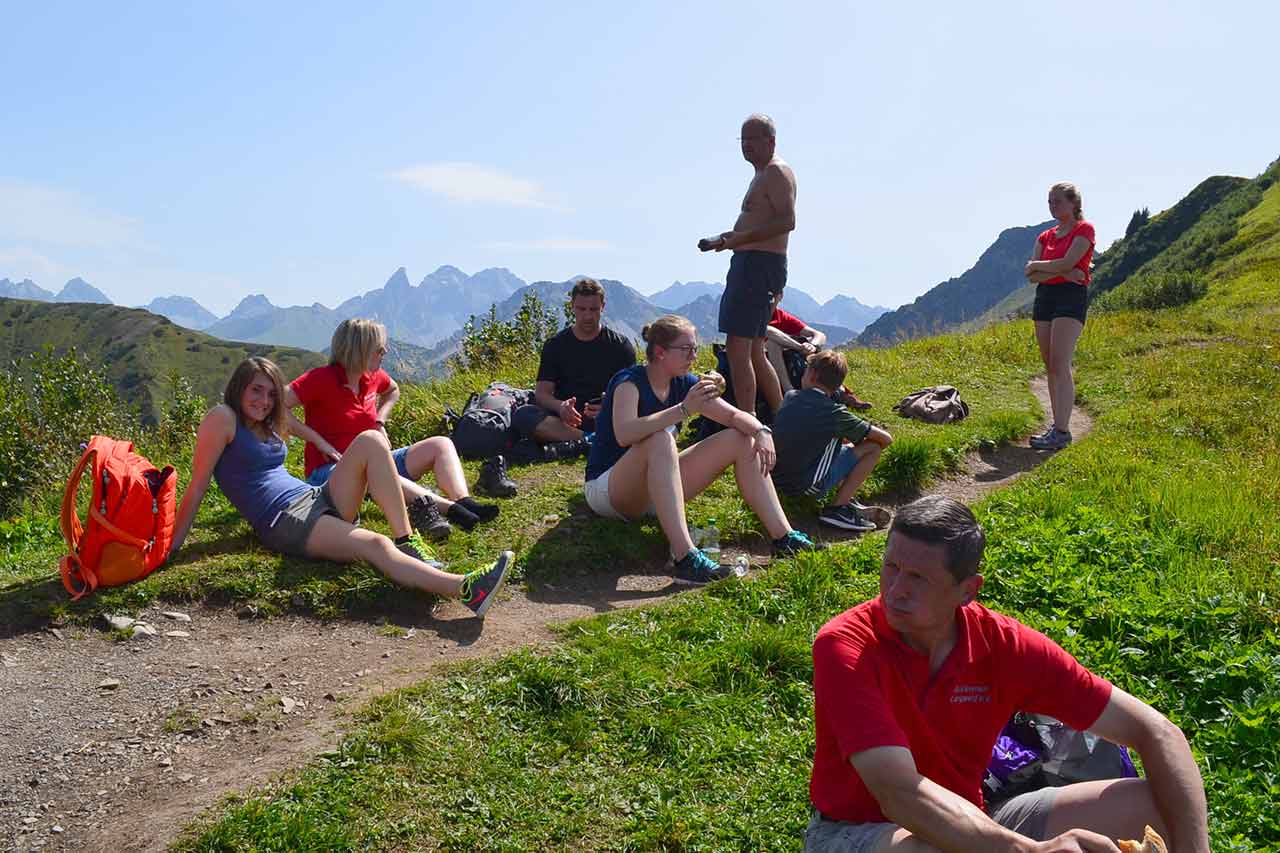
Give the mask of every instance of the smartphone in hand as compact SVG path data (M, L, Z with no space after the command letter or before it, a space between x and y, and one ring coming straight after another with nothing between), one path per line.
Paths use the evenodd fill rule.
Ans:
M697 246L700 251L705 252L714 250L723 244L723 237L717 236L715 237L703 238L699 240Z

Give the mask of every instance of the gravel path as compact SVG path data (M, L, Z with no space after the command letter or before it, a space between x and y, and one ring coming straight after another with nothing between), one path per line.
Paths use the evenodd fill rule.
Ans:
M387 626L361 621L329 622L293 617L246 621L227 609L199 607L167 615L158 608L135 615L156 632L116 641L107 626L49 629L0 640L0 847L16 850L161 851L194 817L225 794L262 784L336 744L351 714L376 695L423 680L441 663L503 654L519 647L555 642L548 625L666 598L678 590L659 569L656 574L594 574L507 592L482 624L457 603L442 603L413 624ZM964 474L930 489L969 502L1012 481L1048 457L1020 443L970 455ZM1081 439L1093 426L1088 414L1076 409L1072 431ZM1047 388L1042 378L1031 385L1047 412Z

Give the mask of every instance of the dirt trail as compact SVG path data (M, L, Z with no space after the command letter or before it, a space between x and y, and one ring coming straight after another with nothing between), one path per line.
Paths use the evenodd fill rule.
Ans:
M352 713L375 696L422 680L443 663L502 654L517 648L555 642L548 625L663 599L681 590L657 568L654 574L593 574L511 589L482 624L456 603L442 603L414 623L388 627L364 621L327 622L293 617L246 621L225 608L180 609L191 621L167 619L158 607L135 616L157 628L157 635L117 643L106 630L78 627L39 631L0 641L0 847L17 850L161 850L197 815L223 795L262 784L336 744ZM1019 477L1049 456L1020 443L969 455L963 474L930 489L968 502ZM1091 430L1092 420L1077 408L1071 425L1078 440ZM1031 387L1048 412L1047 385L1039 378Z

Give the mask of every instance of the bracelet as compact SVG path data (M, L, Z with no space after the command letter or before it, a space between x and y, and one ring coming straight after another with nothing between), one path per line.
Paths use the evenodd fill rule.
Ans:
M683 400L677 405L680 410L683 418L689 418L690 414Z
M773 430L767 425L763 425L752 434L753 438L757 436L762 433L773 435Z

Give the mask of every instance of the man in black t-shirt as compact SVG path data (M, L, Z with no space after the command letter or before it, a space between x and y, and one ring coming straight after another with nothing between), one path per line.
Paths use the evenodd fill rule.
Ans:
M535 404L521 407L513 413L512 425L525 437L540 442L579 441L587 433L593 432L603 393L610 379L618 372L637 363L634 346L626 337L602 325L601 318L605 302L604 288L593 279L585 278L576 283L569 294L575 318L574 324L547 340L543 345L535 389Z

